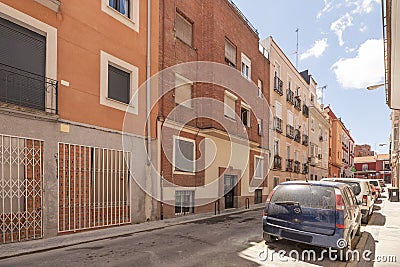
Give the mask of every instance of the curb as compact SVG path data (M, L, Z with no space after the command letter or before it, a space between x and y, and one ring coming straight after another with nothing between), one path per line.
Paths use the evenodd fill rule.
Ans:
M215 215L210 215L206 217L203 217L174 222L165 222L165 225L157 226L150 227L146 229L127 231L122 233L106 234L100 237L94 238L87 237L87 240L75 241L67 241L67 243L54 246L38 246L35 248L22 249L26 251L13 250L16 252L14 253L10 253L7 255L1 255L0 260L27 255L55 250L77 245L100 241L112 238L115 239L115 238L126 237L135 234L149 232L161 229L163 229L178 225L183 225L191 223L205 221L216 218L225 217L232 215L239 214L264 208L264 205L260 205L258 206L251 207L248 209L244 209L236 210L231 212L227 212ZM6 246L8 245L6 244L0 246ZM56 239L57 237L51 237ZM145 222L141 224L145 224ZM75 234L71 234L70 236Z

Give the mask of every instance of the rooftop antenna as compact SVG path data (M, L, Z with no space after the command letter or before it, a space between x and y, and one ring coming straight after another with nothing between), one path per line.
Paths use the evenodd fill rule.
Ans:
M324 90L328 89L327 88L327 85L325 85L319 88L321 91L321 103L323 106L323 102Z
M298 67L299 51L299 30L297 27L296 30L297 39L296 46L296 68L298 71Z

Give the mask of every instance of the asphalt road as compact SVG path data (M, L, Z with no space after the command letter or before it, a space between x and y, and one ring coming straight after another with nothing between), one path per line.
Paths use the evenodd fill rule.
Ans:
M325 258L319 262L292 262L292 258L286 261L274 259L271 263L271 255L282 249L288 253L293 250L300 252L306 249L315 249L318 254L319 249L289 241L281 240L268 248L270 258L263 262L259 257L260 252L266 247L261 236L261 210L258 211L250 211L240 214L230 215L182 225L111 239L73 246L65 248L7 259L0 261L0 266L141 266L257 266L262 265L289 266L345 266L339 262L332 262Z

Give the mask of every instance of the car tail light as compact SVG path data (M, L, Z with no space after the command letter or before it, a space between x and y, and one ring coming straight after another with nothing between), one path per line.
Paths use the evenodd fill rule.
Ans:
M263 216L268 216L268 213L265 209L263 212Z
M341 224L336 224L336 228L343 229L345 228L345 225Z
M367 195L363 195L362 201L362 205L367 206L367 198L368 196Z
M269 194L266 201L269 202L270 202L271 199L276 189L275 187Z
M340 189L336 188L335 187L336 203L336 210L343 211L344 209L344 201L342 197L342 195Z

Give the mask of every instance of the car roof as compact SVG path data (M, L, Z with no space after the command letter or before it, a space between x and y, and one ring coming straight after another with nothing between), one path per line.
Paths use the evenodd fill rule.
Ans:
M336 180L340 180L352 182L356 182L361 181L362 183L362 181L366 182L370 181L368 179L358 178L349 178L341 177L343 178L339 177L336 177L332 178L323 178L324 181Z
M336 187L341 189L344 187L348 186L347 184L338 182L324 181L304 181L306 180L301 181L297 180L299 181L289 181L280 183L279 185L294 185L298 184L311 185L323 186Z

